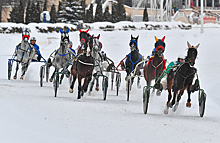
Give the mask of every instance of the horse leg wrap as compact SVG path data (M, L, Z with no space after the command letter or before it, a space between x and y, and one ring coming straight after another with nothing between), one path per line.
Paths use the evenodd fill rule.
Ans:
M99 91L99 84L98 77L96 77L96 89L95 87L96 91Z

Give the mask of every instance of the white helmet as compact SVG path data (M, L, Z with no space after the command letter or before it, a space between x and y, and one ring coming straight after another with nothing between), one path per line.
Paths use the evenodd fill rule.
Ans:
M36 41L36 38L35 37L31 37L30 40L31 41Z
M185 59L185 56L181 55L180 56L179 54L178 59Z

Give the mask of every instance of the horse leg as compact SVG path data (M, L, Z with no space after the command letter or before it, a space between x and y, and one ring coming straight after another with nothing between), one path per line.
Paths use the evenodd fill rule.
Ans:
M87 93L88 86L92 78L91 76L87 76L89 77L85 78L83 88L85 93L86 91Z
M15 74L13 78L16 80L17 78L17 72L19 68L19 63L17 61L16 64L17 62Z
M24 80L23 79L28 67L28 64L24 64L22 67L22 74L20 78L20 79Z
M140 77L139 76L137 82L137 86L140 90L141 87L140 82Z
M78 76L78 95L77 99L80 99L82 94L84 93L82 93L83 91L81 86L81 82L82 78L81 76Z
M73 93L73 89L77 76L77 74L73 68L71 68L71 73L73 76L73 80L70 86L70 88L69 92L72 93Z
M55 69L50 79L50 82L52 82L55 75L56 70Z
M95 79L95 75L93 75L94 79L93 77L92 81L90 85L90 89L89 93L91 93L94 85Z
M168 98L164 112L164 114L168 114L169 105L171 105L171 101L170 103L172 97L172 93L171 93L173 85L174 80L173 79L173 74L170 72L168 75L167 80L166 78L167 82L168 83L163 82L165 83L163 84L167 84L163 86L166 87L167 85L168 93Z
M171 92L173 84L173 80L171 76L169 75L168 74L167 82L168 96L167 107L169 107L169 104L172 104L170 103L172 96Z
M169 104L169 107L172 108L175 103L176 99L176 96L179 90L174 90L173 97L171 104Z
M99 91L99 77L98 74L95 78L96 82L96 89L95 87L96 91Z
M187 104L186 102L186 107L190 107L189 108L191 107L191 102L190 104L191 100L190 96L191 94L191 89L190 91L191 84L190 86L188 85L187 89L188 95Z
M60 80L60 84L62 84L62 81L64 77L64 74L62 74Z
M177 96L177 101L173 109L174 112L177 110L179 103L180 100L182 95L183 95L184 91L185 90L180 90L178 95Z

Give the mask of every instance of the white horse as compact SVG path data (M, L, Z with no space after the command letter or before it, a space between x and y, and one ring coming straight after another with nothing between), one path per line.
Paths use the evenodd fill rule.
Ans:
M91 53L92 57L95 58L95 66L93 71L94 75L93 73L93 79L90 86L90 92L92 91L95 80L96 80L96 88L95 88L98 92L99 88L99 85L98 78L102 71L106 70L109 65L107 61L104 60L104 58L101 53L101 49L99 40L100 36L100 34L96 37L94 37L93 42L93 47Z
M36 52L33 46L28 42L30 35L30 31L26 29L26 30L23 31L22 36L22 41L17 47L16 45L15 54L16 58L15 61L17 62L16 71L14 77L14 79L17 79L17 72L19 68L19 63L21 63L22 67L22 74L20 78L21 79L23 79L26 71L27 71L28 67L32 61L32 60L34 57L36 53Z

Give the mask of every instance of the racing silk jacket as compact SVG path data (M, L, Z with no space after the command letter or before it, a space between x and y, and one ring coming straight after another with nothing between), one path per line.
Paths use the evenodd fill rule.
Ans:
M166 70L169 74L169 71L175 67L176 66L180 64L180 62L176 61L171 62L167 67Z
M36 44L33 45L35 50L37 51L37 55L41 55L40 52L39 46ZM31 43L31 45L32 45L32 44Z

